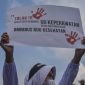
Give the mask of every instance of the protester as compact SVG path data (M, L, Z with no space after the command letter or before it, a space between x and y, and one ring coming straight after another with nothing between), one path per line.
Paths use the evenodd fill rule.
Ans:
M14 61L13 52L14 46L9 44L10 40L9 42L9 37L7 33L3 33L1 37L0 45L5 52L6 56L5 57L5 61L3 69L3 85L18 85L18 80L16 66ZM26 75L24 84L27 85L55 85L56 68L55 66L48 66L43 64L37 63L39 64L34 65L27 76ZM75 78L76 78L79 68L79 64L82 57L85 52L85 49L76 49L75 52L73 59L72 59L63 75L62 79L61 80L58 85L72 85ZM85 36L81 42L83 44L85 44Z

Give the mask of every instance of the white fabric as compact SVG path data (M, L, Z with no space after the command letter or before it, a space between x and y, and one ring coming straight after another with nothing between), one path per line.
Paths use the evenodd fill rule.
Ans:
M50 79L46 81L43 85L55 85L55 80L52 80Z
M43 67L35 74L34 75L28 82L28 76L29 76L28 74L25 78L25 85L43 85L44 82L47 76L50 71L54 66L45 66ZM54 74L56 74L55 72Z

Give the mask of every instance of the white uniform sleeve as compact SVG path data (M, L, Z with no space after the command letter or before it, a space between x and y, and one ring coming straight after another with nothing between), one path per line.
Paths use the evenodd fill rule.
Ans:
M79 68L79 64L75 64L71 62L68 66L65 72L64 73L62 78L58 85L72 85L77 75Z
M14 62L12 63L6 63L5 61L3 69L3 85L18 85L18 80L16 67Z

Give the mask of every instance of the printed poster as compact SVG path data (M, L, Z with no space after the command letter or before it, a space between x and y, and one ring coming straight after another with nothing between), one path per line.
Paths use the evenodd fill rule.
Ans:
M6 25L8 34L9 32L10 38L11 40L25 44L36 46L47 47L51 47L68 48L85 48L85 46L81 44L82 37L84 36L83 30L82 26L80 13L78 8L66 7L61 6L45 5L41 5L39 6L33 6L25 7L21 7L10 9L7 13L7 21Z

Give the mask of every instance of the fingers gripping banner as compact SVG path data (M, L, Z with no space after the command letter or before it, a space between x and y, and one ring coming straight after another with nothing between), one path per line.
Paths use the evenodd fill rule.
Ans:
M81 44L81 40L84 35L81 22L80 13L78 8L67 7L59 6L46 5L42 5L40 6L36 6L24 7L16 8L12 9L7 12L7 24L6 22L7 30L8 34L9 32L10 38L10 39L15 41L18 42L31 45L47 47L57 47L74 48L84 48L84 45Z

